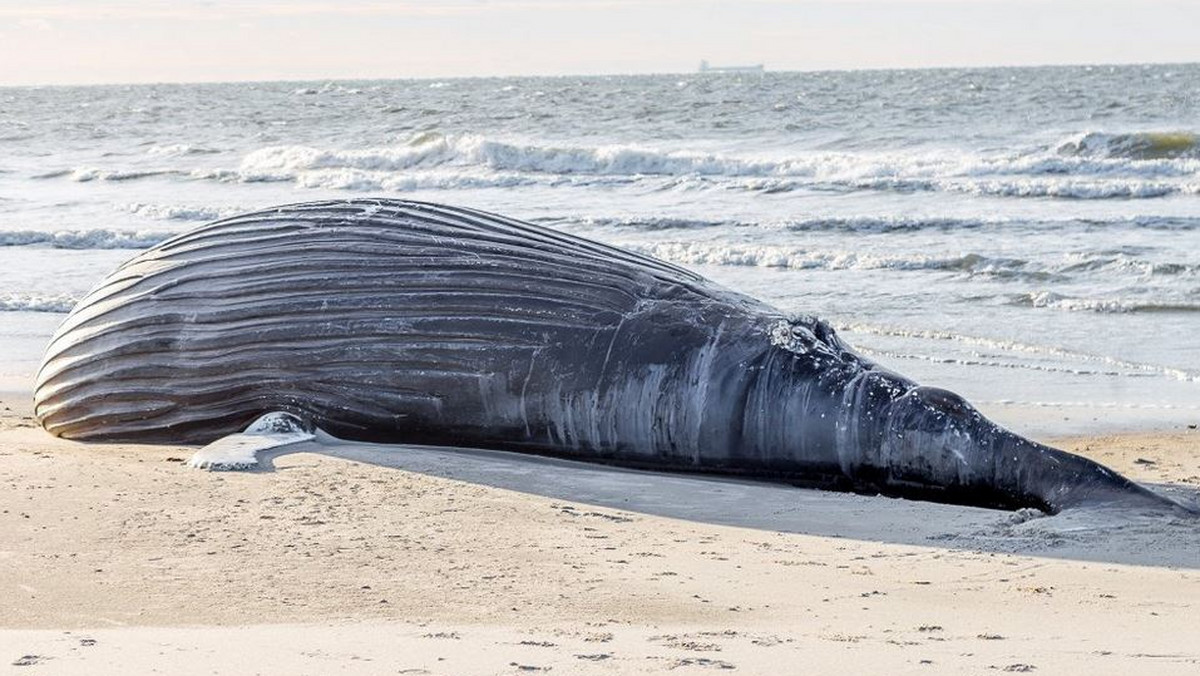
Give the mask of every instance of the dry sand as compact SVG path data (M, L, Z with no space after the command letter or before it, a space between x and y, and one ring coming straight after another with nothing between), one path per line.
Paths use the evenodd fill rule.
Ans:
M744 483L621 471L488 453L409 448L302 446L253 473L208 473L186 468L187 448L76 444L51 438L33 425L22 396L0 401L0 483L0 674L298 674L759 673L982 674L1002 672L1200 674L1200 524L1191 519L1096 513L1044 517ZM1141 481L1170 484L1182 500L1200 493L1200 433L1184 428L1166 433L1060 440L1060 446L1098 459Z

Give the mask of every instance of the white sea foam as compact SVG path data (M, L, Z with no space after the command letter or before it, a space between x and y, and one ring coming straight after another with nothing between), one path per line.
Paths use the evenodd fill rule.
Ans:
M179 205L133 202L121 205L121 209L130 213L149 218L162 220L201 221L209 221L233 215L244 210L240 209L207 207L194 205Z
M819 179L773 178L740 179L717 184L711 180L688 177L675 181L671 187L679 189L698 189L721 187L768 193L778 193L802 190L821 190L839 192L866 190L897 192L941 192L1003 197L1034 198L1046 197L1085 200L1108 199L1142 199L1163 197L1176 194L1200 194L1200 181L1147 180L1139 177L1108 177L1096 180L1054 176L1050 177L1013 175L1000 178L991 178L986 176L964 177L949 172L943 177L925 177L901 174L889 176L854 178L829 175Z
M238 170L196 170L191 173L192 178L212 180L228 183L254 183L293 182L300 187L318 189L397 192L419 190L443 190L500 187L511 187L544 183L535 179L511 173L496 174L464 173L449 171L399 172L379 171L341 168L287 171Z
M357 191L377 191L398 192L420 190L442 190L503 187L511 187L536 184L536 180L513 173L503 173L486 175L439 171L415 173L400 172L368 171L353 169L324 169L296 173L294 180L298 186L308 188L318 188ZM238 180L249 182L256 180L280 180L276 176L250 175L239 176Z
M161 169L131 170L113 170L94 167L82 167L60 172L52 172L35 178L50 178L66 174L72 180L78 182L103 181L125 181L151 177L173 175L182 175L186 173L182 170L165 168Z
M576 218L568 217L545 217L532 219L538 224L569 229L575 228L655 231L662 230L691 230L718 227L754 227L755 223L715 219L713 220L650 216L604 217L585 216ZM774 223L766 227L777 227Z
M168 231L129 231L106 229L51 231L27 230L0 230L0 246L22 246L41 245L61 249L143 249L154 245L176 234Z
M979 274L986 274L1019 269L1027 264L1017 259L990 258L974 254L935 256L916 254L885 255L851 250L827 251L780 245L747 245L705 242L671 241L648 244L632 243L624 246L655 257L681 264L717 265L835 270L940 270Z
M1099 180L1021 178L1017 179L977 181L948 180L935 183L933 189L942 191L1008 197L1052 197L1076 199L1116 199L1120 198L1139 199L1163 197L1174 194L1195 194L1200 188L1200 183L1145 180L1134 178L1118 178Z
M157 145L150 145L146 150L147 154L159 156L174 157L180 157L192 155L214 154L220 152L220 150L204 146L189 144L179 144Z
M70 311L79 300L75 297L65 294L52 295L13 293L0 294L0 312L36 312L65 313Z
M1200 312L1200 303L1182 301L1117 298L1074 297L1051 291L1037 291L1017 295L1013 300L1013 304L1041 308L1048 308L1071 311L1080 311L1104 313L1195 312Z

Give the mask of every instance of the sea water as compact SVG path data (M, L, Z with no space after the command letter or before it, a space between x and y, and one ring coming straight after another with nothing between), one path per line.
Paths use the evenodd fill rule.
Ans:
M1046 434L1193 424L1200 417L1200 65L1156 65L842 72L54 87L0 88L0 389L28 391L43 345L78 297L136 251L206 221L270 205L319 199L382 196L428 200L494 211L670 260L791 312L823 316L864 355L924 383L957 390L1018 431Z

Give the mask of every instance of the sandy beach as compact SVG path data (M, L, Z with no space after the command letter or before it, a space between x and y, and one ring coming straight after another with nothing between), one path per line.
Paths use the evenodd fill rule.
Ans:
M303 446L267 461L263 471L215 474L187 468L188 447L80 444L54 439L35 426L23 396L5 397L0 420L0 671L25 674L171 673L410 674L833 672L849 665L868 673L951 674L1005 672L1194 674L1200 666L1195 618L1200 605L1200 524L1185 518L1090 513L1046 517L729 481L629 472L494 453L412 448ZM1200 432L1183 426L1163 433L1067 439L1057 442L1190 501L1200 492Z
M0 439L0 676L209 676L690 674L1200 676L1200 65L1200 1L1112 0L1101 3L892 0L885 2L574 0L0 2ZM867 495L807 489L783 482L860 490ZM965 505L1045 506L1010 511Z

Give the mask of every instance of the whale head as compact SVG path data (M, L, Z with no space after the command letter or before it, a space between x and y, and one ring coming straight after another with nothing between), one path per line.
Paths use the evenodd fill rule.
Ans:
M1073 507L1117 504L1126 507L1188 511L1170 499L1158 495L1091 460L1028 439L996 424L958 394L935 387L916 386L899 376L879 370L863 381L857 394L858 433L854 438L858 463L854 469L881 493L1003 509L1035 508L1052 514Z

